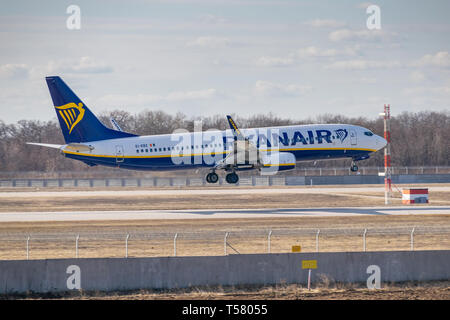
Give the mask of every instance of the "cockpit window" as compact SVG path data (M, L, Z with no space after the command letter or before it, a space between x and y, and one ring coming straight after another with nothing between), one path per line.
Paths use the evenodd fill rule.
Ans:
M369 131L367 131L363 133L367 136L373 136L373 133Z

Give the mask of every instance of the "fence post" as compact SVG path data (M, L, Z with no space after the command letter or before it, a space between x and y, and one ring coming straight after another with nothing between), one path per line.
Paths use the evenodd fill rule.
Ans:
M29 246L30 236L27 237L26 246L27 260L29 260Z
M364 229L363 238L363 251L366 252L366 237L367 229Z
M411 236L410 234L411 241L410 239L411 247L411 251L415 250L414 249L414 234L415 228L413 227L412 231L411 229Z
M319 238L320 230L319 228L316 234L316 252L319 252Z
M224 242L224 255L227 255L227 240L229 233L227 232L225 233Z
M268 253L271 253L271 238L272 230L270 230L268 236Z
M126 253L125 258L128 258L128 243L129 235L128 233L125 240L125 245Z
M178 235L178 233L176 233L174 237L174 256L178 255L177 254L177 251L176 242Z
M78 258L78 249L79 237L79 233L76 237L76 258Z

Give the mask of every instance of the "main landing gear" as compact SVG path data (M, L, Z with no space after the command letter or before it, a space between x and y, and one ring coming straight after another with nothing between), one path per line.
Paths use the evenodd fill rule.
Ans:
M236 184L239 180L239 179L238 175L234 172L233 172L231 173L230 173L226 175L226 179L227 183L232 184Z
M358 168L357 164L353 161L350 168L351 172L357 172L358 170Z
M225 178L226 182L230 184L235 184L239 181L239 177L238 176L235 172L230 172L232 173L228 173ZM208 173L206 177L206 181L209 183L217 183L219 179L218 175L213 171L213 172Z
M213 171L213 172L207 174L206 179L207 182L210 183L217 183L219 178L217 174Z

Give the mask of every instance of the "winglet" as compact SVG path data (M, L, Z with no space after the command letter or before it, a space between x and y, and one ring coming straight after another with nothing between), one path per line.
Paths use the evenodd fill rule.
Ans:
M240 140L245 140L244 136L242 134L237 126L231 116L227 115L227 119L231 129L235 137Z

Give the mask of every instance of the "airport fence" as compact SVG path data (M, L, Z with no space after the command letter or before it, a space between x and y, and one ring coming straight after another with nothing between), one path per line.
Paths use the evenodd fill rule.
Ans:
M256 229L190 232L143 232L73 233L0 234L0 260L50 259L59 258L99 258L114 257L119 258L167 256L213 256L233 254L283 253L295 251L302 252L350 252L412 250L450 250L450 226L429 227L425 226L406 226L391 228L349 228L345 229L337 228L315 229L308 228Z
M116 168L109 170L100 170L68 171L41 172L39 171L0 171L0 180L29 179L87 179L150 178L195 178L202 177L209 169L200 169L200 172L194 175L192 170L186 170L166 172L136 171ZM381 172L384 172L384 167L360 167L357 173L351 172L350 167L303 167L300 163L294 170L280 173L281 176L331 176L354 175L377 175ZM403 167L400 166L391 168L392 174L397 175L424 174L450 174L450 166L415 166ZM252 175L242 171L241 176L247 177Z
M134 172L128 176L122 176L124 171L116 171L117 177L110 177L112 172L96 172L94 177L88 177L87 172L55 173L50 173L46 176L35 172L0 173L0 188L67 188L124 187L183 187L216 186L228 185L222 175L217 184L207 184L204 173L195 177L177 176L173 177L167 176L150 176L143 174L136 176ZM257 175L253 176L243 172L237 185L242 186L259 186L310 185L369 184L384 184L384 177L377 175L385 169L381 167L362 167L357 173L351 172L349 168L299 168L290 174L281 173L276 175L264 176ZM450 167L393 167L392 171L394 183L450 183Z

